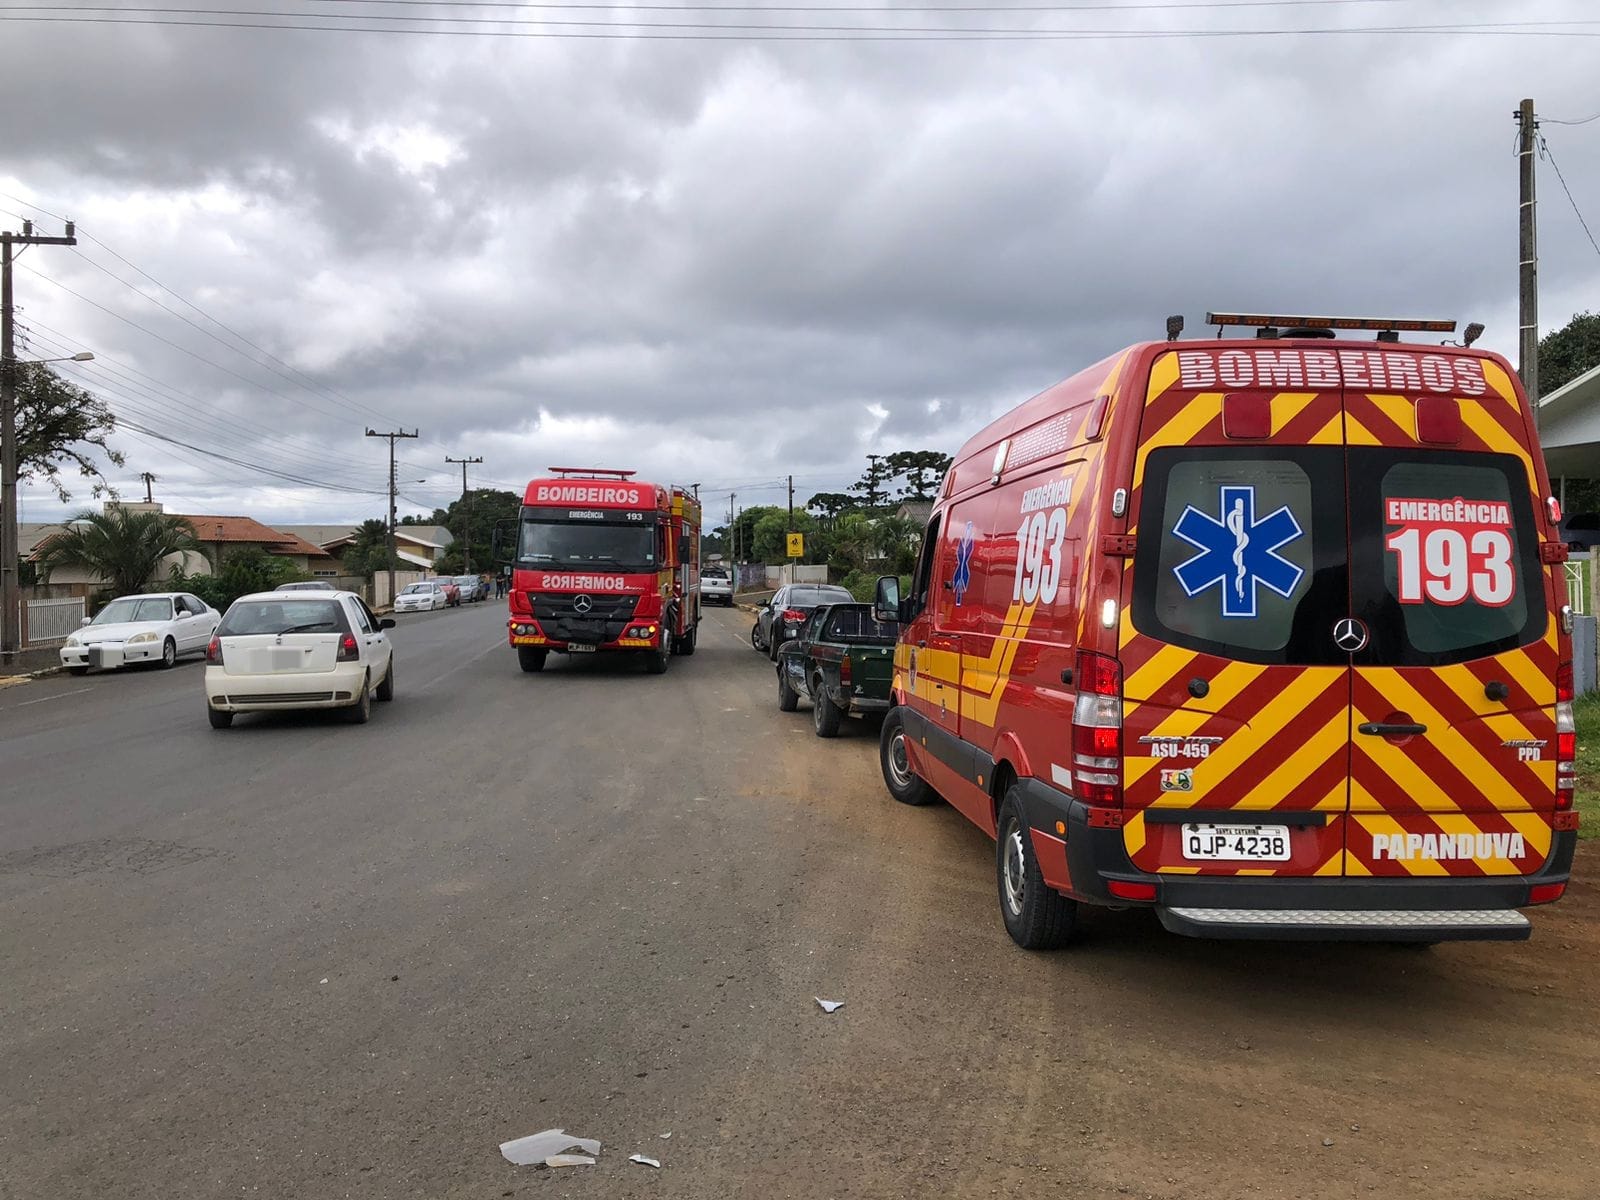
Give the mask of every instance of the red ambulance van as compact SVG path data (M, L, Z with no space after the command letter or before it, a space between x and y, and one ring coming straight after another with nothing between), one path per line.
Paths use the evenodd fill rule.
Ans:
M1399 332L1450 334L1456 323L1208 313L1217 329L1254 326L1256 336L1180 342L1181 317L1168 321L1168 341L1136 345L1035 396L967 442L942 485L907 597L893 577L879 581L879 616L900 620L893 699L880 741L884 778L894 798L915 805L941 796L995 837L1000 910L1010 935L1025 948L1054 947L1074 933L1079 904L1153 906L1167 930L1202 937L1414 941L1527 938L1531 926L1519 909L1559 899L1566 886L1575 843L1571 641L1558 519L1525 394L1504 359L1462 344L1400 344Z

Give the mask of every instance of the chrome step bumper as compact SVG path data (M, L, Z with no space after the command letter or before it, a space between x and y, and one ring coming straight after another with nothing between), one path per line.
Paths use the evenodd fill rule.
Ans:
M1203 938L1285 940L1353 940L1430 942L1450 940L1525 940L1531 935L1531 923L1516 909L1444 910L1391 910L1263 909L1184 907L1157 907L1157 914L1164 927L1172 933Z

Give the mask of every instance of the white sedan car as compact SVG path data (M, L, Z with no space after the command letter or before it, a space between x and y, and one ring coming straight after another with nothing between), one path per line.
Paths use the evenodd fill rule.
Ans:
M204 652L222 616L198 598L186 593L167 592L120 597L110 602L99 613L66 639L59 653L61 662L71 674L82 674L91 668L115 668L126 664L158 662L170 668L182 654Z
M399 592L395 598L393 607L395 612L429 611L448 607L449 602L447 593L437 581L428 580L411 584Z
M354 724L369 720L372 699L393 700L395 683L392 649L386 630L395 627L392 620L376 618L361 598L350 592L304 593L270 592L244 596L232 603L208 646L205 688L208 716L213 729L229 728L236 713L307 709L341 708Z

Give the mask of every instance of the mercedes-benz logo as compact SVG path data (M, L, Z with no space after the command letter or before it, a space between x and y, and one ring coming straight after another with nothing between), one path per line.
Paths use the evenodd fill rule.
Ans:
M592 610L593 604L593 600L591 596L587 594L579 594L574 598L573 605L575 611L581 614L587 614Z
M1368 644L1368 630L1362 621L1352 618L1344 618L1335 623L1333 634L1335 643L1342 651L1352 654L1359 652Z

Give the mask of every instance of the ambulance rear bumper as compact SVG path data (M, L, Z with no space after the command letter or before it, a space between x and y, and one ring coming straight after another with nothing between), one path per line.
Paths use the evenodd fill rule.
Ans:
M1155 908L1164 926L1174 933L1211 938L1312 940L1442 941L1447 940L1523 940L1530 935L1528 920L1515 910L1531 905L1534 888L1568 881L1576 842L1576 832L1555 831L1549 856L1540 871L1531 876L1415 878L1173 876L1142 872L1128 858L1121 828L1091 826L1089 807L1038 779L1023 781L1029 825L1053 842L1058 820L1067 827L1064 849L1070 896L1091 904ZM1153 899L1129 899L1127 884L1154 894Z

